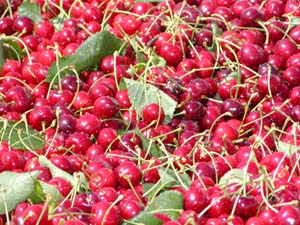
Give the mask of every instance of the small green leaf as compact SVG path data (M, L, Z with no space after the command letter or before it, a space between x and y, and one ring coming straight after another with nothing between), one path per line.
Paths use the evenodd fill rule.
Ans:
M141 115L143 108L147 105L151 103L156 103L160 104L164 112L165 116L164 124L170 122L173 117L175 109L177 105L177 102L161 90L150 84L144 84L138 81L130 79L125 78L124 80L126 84L128 91L128 95L131 103L138 114Z
M51 21L54 26L56 30L60 30L64 27L63 26L64 21L68 19L67 15L64 13L60 12L57 16L52 19L51 20Z
M1 121L0 119L0 137L1 141L5 141L12 147L18 149L28 150L28 149L32 150L41 149L44 147L44 138L35 130L29 126L25 124L18 122L14 121L10 121L2 119Z
M42 188L43 192L45 195L47 199L50 203L54 203L57 204L61 199L62 201L63 197L56 187L50 184L40 181L40 184Z
M192 183L191 179L186 173L182 173L178 171L175 173L173 170L169 169L164 169L160 168L159 171L160 178L162 182L167 184L167 187L184 186L184 188L188 188L191 184Z
M87 185L87 181L85 176L84 174L80 172L76 173L72 176L72 175L62 170L56 166L49 160L44 156L40 156L39 159L41 166L45 166L45 167L49 168L50 171L52 175L52 177L60 177L70 182L72 185L73 186L80 184Z
M0 71L1 71L3 66L5 63L6 58L4 48L4 44L3 40L0 39Z
M152 200L148 206L146 207L144 211L151 213L160 213L168 215L172 220L176 220L178 218L179 214L179 210L183 209L183 197L181 193L177 191L166 191L162 193L159 196Z
M285 142L281 141L278 141L277 143L278 147L278 151L280 152L284 152L285 153L289 156L293 156L291 155L296 152L298 150L300 150L300 146L299 146Z
M37 179L34 184L34 188L29 198L30 202L34 204L39 204L43 202L44 202L45 198L45 193L44 195L43 189L39 181Z
M30 2L23 2L18 8L18 12L19 16L25 16L29 18L35 23L37 23L43 20L41 14L41 9L39 4L38 3Z
M8 213L9 212L13 210L20 203L28 199L34 190L35 182L40 172L38 171L29 172L25 173L21 173L11 172L6 171L1 173L0 174L0 214L5 214L7 209Z
M155 54L152 58L152 64L158 67L166 67L166 60L163 58Z
M162 193L159 196L152 200L146 208L137 216L128 222L123 223L123 225L132 224L139 224L160 225L163 223L162 221L157 219L154 215L158 213L168 215L172 220L176 220L179 216L180 212L183 208L183 197L181 193L176 191L166 191Z
M219 182L219 186L222 188L224 188L230 184L240 184L242 185L247 183L250 182L250 177L246 170L238 169L232 169L222 176Z
M57 83L64 76L69 72L73 71L70 69L75 69L78 73L93 66L97 66L103 57L113 54L117 49L118 51L123 44L124 43L109 32L105 31L101 31L94 34L81 44L74 54L69 56L58 58L57 61L52 64L48 71L48 75L47 76L46 81L51 82Z
M141 213L133 219L132 220L127 222L128 221L123 222L122 225L134 225L132 224L141 225L162 225L164 221L160 220L151 213L147 212L143 212Z
M149 150L150 155L154 157L159 157L163 156L162 152L159 147L154 141L155 140L150 140L143 136L141 132L138 130L134 130L134 132L137 136L138 135L142 142L142 145L143 149L148 150Z

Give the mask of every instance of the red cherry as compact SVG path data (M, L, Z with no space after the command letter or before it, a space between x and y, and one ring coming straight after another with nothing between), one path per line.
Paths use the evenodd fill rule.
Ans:
M127 188L129 187L138 185L140 183L142 176L141 170L132 162L128 161L127 161L120 163L120 164L116 169L115 167L115 171L118 181L120 185Z
M99 202L95 204L92 207L91 213L93 214L92 220L93 224L110 225L119 225L121 221L121 218L119 210L116 206L111 206L111 203L107 202Z
M183 200L185 210L192 210L196 212L197 213L199 213L207 206L208 200L205 192L200 190L194 189L190 189L184 193L184 202Z
M142 116L145 122L148 124L155 122L157 122L159 125L164 120L165 116L163 109L156 103L152 103L150 104L145 106L142 111Z

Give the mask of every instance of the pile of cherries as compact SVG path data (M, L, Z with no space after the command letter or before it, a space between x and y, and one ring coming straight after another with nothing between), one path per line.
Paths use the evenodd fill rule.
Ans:
M167 186L160 191L175 190L183 195L183 207L176 221L161 212L154 214L164 225L300 225L300 153L296 146L300 145L300 22L300 2L296 0L164 0L160 1L108 0L67 0L31 1L40 4L42 20L36 23L29 17L19 15L18 8L23 2L19 0L14 0L9 4L1 0L0 39L16 42L24 54L17 59L6 58L0 71L0 120L22 121L40 133L45 139L44 148L35 151L15 149L2 140L0 150L0 171L12 171L19 172L40 171L38 179L55 186L64 198L53 211L48 209L47 203L33 204L29 201L22 202L11 212L1 216L2 224L29 225L110 225L127 224L147 207L151 199L145 193L144 184L156 184L162 180L160 171L166 169L189 176L190 186L177 184L171 187ZM105 29L123 40L126 46L114 54L103 57L93 68L62 76L58 84L46 81L48 69L60 57L73 55L79 46L92 35ZM172 119L168 122L165 106L159 102L150 102L138 113L128 90L122 84L124 78L135 80L158 88L178 103ZM76 172L83 172L88 182L86 188L76 191L69 181L60 177L53 177L49 168L41 165L37 155L44 155L57 167L72 175ZM225 174L233 172L225 185L220 183ZM247 171L242 178L237 176L239 171ZM158 151L157 155L150 150L155 147Z

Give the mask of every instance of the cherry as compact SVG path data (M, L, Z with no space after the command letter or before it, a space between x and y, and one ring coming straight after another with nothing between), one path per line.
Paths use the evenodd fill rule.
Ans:
M262 210L259 214L258 217L262 219L265 225L270 225L278 223L276 216L276 213L270 209L266 209Z
M92 221L94 224L109 225L119 225L121 221L121 218L120 213L118 207L114 206L111 206L111 203L107 202L99 202L95 204L94 204L91 211L93 215L92 217Z
M68 137L65 142L66 142L66 147L71 151L74 153L81 154L85 154L86 151L91 145L92 144L90 139L88 135L84 133L75 132L69 136Z
M215 181L216 179L216 172L214 167L211 163L205 162L199 162L196 167L196 174L201 177L201 176L205 176L210 178Z
M74 133L76 130L76 119L72 114L66 113L64 113L60 115L58 119L58 125L57 125L59 132L62 132L67 134Z
M300 220L299 212L295 207L290 205L285 205L287 206L282 206L279 211L277 215L277 220L280 222L278 223L284 225L291 224L298 224L300 223L299 219Z
M20 154L16 153L18 152L12 151L6 151L2 153L0 158L3 164L4 164L4 168L7 170L23 169L24 167L24 162L20 155Z
M101 124L99 120L96 116L92 114L86 113L76 120L76 131L85 133L89 135L97 136L101 128Z
M166 60L167 65L174 66L178 65L181 61L183 58L183 54L181 46L178 44L174 44L166 42L166 44L165 42L161 48L160 48L158 53L159 55L160 56Z
M192 120L199 120L202 115L204 111L204 109L203 104L198 101L192 100L190 101L184 105L185 115L185 119Z
M89 187L94 191L99 188L108 187L113 187L116 185L117 181L116 177L113 170L103 167L105 168L100 168L92 173L89 182Z
M133 186L135 186L139 184L142 178L142 174L140 169L132 162L128 161L126 161L121 163L120 162L119 166L115 168L115 172L117 177L117 179L120 185L127 188Z
M242 45L240 50L238 53L240 62L250 67L255 67L262 63L266 60L264 52L262 48L258 45L250 43L246 43Z
M259 205L258 201L252 196L239 196L237 202L235 214L242 217L243 218L249 218L255 215L258 209Z
M7 35L9 35L13 34L14 31L12 27L14 22L12 18L6 17L4 17L0 19L0 33Z
M184 193L184 201L183 199L184 209L187 210L192 210L197 213L199 213L207 206L208 200L205 192L200 190L194 189L190 189Z
M33 30L34 25L32 20L29 18L25 16L18 16L14 21L12 25L12 29L15 31L23 34L23 36L30 34Z
M296 44L291 41L292 40L285 38L287 39L282 39L277 42L276 42L275 46L274 51L275 54L280 56L285 59L289 58L292 55L296 53L297 53L297 48Z
M52 179L48 181L48 183L56 187L58 191L62 194L62 196L66 197L71 192L72 188L72 184L68 181L62 178L58 177L56 177L52 178Z
M116 115L119 111L119 107L120 107L118 102L115 98L107 96L104 96L97 98L94 103L94 111L95 115L103 119L115 117Z
M28 225L44 224L47 225L48 223L48 211L47 206L41 205L33 205L29 206L23 211L16 215L16 216L14 219L14 224L19 225L25 224Z
M51 157L50 161L57 167L69 173L72 173L73 171L73 167L72 163L69 159L68 156L62 155L59 155Z
M244 9L243 9L240 14L240 19L241 19L244 26L256 26L256 22L263 19L263 14L259 11L257 7L248 7Z
M148 124L155 122L157 122L159 125L164 120L165 116L163 109L156 103L152 103L145 106L142 111L142 116L145 122Z
M242 118L242 117L244 114L244 108L242 104L237 101L230 99L225 99L221 106L221 109L222 113L230 113L230 117L231 115L234 118L238 118L236 119Z
M14 86L16 87L11 87L6 93L6 102L9 103L12 110L16 111L21 113L26 111L30 109L32 105L32 96L29 92L28 90L21 86Z
M34 25L34 30L35 34L42 38L50 39L54 33L55 29L54 30L54 25L49 21L42 21Z
M118 101L120 105L121 110L122 109L126 109L130 108L131 104L130 100L128 96L128 90L124 90L126 89L122 90L119 90L115 95L115 97Z
M108 128L105 128L101 129L97 139L97 143L104 149L107 149L109 146L113 148L117 144L116 139L117 141L117 131L115 129L106 127Z
M281 88L281 80L279 76L270 74L270 75L265 74L259 78L257 83L259 92L263 95L267 95L268 94L273 95L278 94Z
M29 112L27 116L27 120L30 126L31 126L35 129L40 131L41 130L49 127L55 118L55 115L51 107L47 106L38 106L40 107L36 107L31 111Z
M128 199L124 199L119 203L120 213L122 218L127 220L132 218L139 214L141 212L142 208L139 202L138 202L134 200Z
M98 197L101 202L113 202L117 199L118 195L117 190L116 192L115 188L111 187L103 187L105 188L100 188L96 190L95 191L95 195L96 193Z
M295 86L297 87L292 88L289 95L290 101L292 105L296 105L300 104L300 86Z

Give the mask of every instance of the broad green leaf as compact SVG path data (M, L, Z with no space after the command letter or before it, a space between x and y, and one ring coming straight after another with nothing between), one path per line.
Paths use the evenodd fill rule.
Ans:
M3 39L4 45L4 47L6 59L11 59L20 60L24 58L25 54L25 53L18 43L17 44L14 40L7 38L8 39Z
M87 183L86 177L85 177L83 173L79 172L78 173L74 173L74 175L72 175L64 171L56 166L49 160L44 156L40 156L39 159L39 161L41 165L46 167L49 168L50 171L52 175L52 177L59 177L63 178L71 183L72 185L73 186L81 184L86 185Z
M52 64L48 71L48 75L47 76L46 81L51 82L57 83L64 76L74 68L78 73L93 66L95 67L98 65L102 58L108 55L112 55L117 49L118 51L123 44L124 43L109 32L105 31L101 31L94 34L81 44L73 55L68 56L59 58L58 57L57 61Z
M147 105L151 103L156 103L160 104L164 112L165 116L164 124L170 122L173 117L175 109L177 105L177 102L165 93L151 84L144 84L138 81L130 79L125 78L124 80L126 84L128 91L128 95L131 103L138 114L141 115L142 109Z
M162 182L167 184L167 187L182 186L184 186L184 188L188 188L191 184L192 183L191 179L186 173L182 173L177 171L177 173L170 169L164 169L160 168L159 171L160 178Z
M41 149L44 147L44 138L35 130L29 126L20 122L10 121L2 119L1 121L0 119L0 139L1 141L5 141L12 147L18 149L28 150L28 149L32 150Z
M9 212L13 210L20 203L28 199L32 193L34 189L35 182L40 172L36 171L24 173L9 172L7 171L1 173L0 174L0 214L5 214L7 209L8 213Z
M232 169L222 176L219 182L219 186L222 188L224 188L230 184L245 184L249 182L250 182L250 177L246 170L240 169Z
M38 3L30 2L23 2L18 8L18 14L21 16L25 16L29 18L35 23L37 23L43 20L41 14L41 9L39 4Z
M300 150L300 146L294 145L286 142L280 141L277 142L278 150L279 152L283 152L287 154L289 156L290 156L298 150Z

